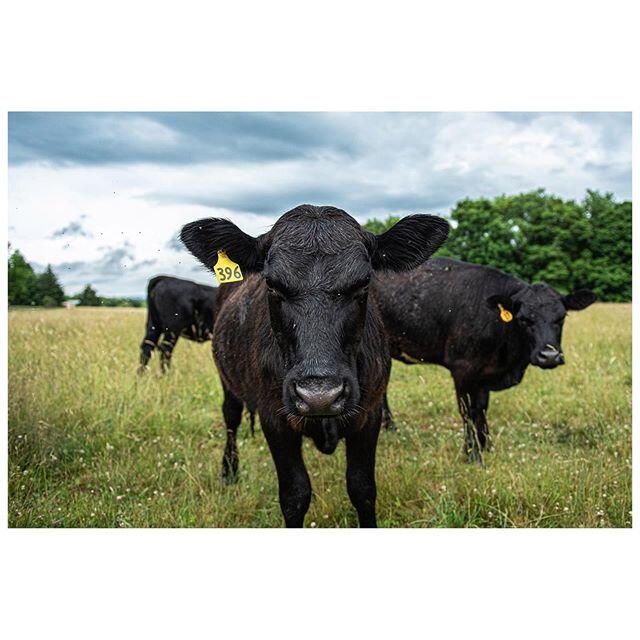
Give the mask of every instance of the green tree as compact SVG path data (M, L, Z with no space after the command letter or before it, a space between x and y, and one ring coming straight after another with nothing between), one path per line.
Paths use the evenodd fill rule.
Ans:
M37 276L38 304L42 304L43 306L56 307L61 305L65 298L64 291L52 269L50 264L45 271Z
M466 261L496 267L529 282L546 282L564 293L579 288L592 288L601 301L627 301L631 299L632 217L632 202L616 202L612 194L589 191L582 202L562 199L540 189L530 192L493 198L465 199L457 203L450 215L451 231L448 239L437 255L447 255ZM370 231L381 234L399 219L391 215L384 221L370 220L363 226Z
M515 207L521 235L522 254L519 261L519 275L528 282L545 282L557 288L567 291L575 288L576 268L582 268L590 258L589 243L592 231L583 207L571 200L566 201L538 190L534 192L507 197Z
M35 304L38 296L37 287L37 277L32 268L19 251L17 250L10 255L8 262L8 303L11 305L30 305Z
M632 298L632 205L629 201L616 203L611 193L602 194L589 190L583 204L592 229L590 241L590 253L592 257L588 271L581 273L580 286L591 286L601 300L625 301Z
M96 291L90 286L92 285L87 285L81 293L76 297L79 301L79 306L101 306L101 299L97 295Z
M517 210L505 196L492 201L484 198L475 200L467 199L459 202L450 214L452 229L442 253L467 261L486 265L499 266L507 271L514 272L518 267L521 259L522 241Z

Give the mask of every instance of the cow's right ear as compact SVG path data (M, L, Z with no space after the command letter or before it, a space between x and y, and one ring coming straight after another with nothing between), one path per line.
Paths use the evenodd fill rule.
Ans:
M582 310L593 304L596 300L596 296L590 289L579 289L563 297L562 299L566 309L571 310Z
M381 235L368 234L371 246L370 250L371 262L374 269L394 271L405 271L417 267L428 259L446 241L449 231L449 225L447 221L437 216L427 215L411 215L403 218Z
M498 295L493 295L486 298L486 303L489 309L494 310L501 311L500 307L514 315L516 314L520 307L520 302L511 298L509 295L496 294Z
M187 248L203 265L212 270L218 259L218 251L223 250L231 260L239 264L243 272L249 273L262 270L264 261L264 255L260 238L255 238L241 231L235 224L228 220L217 218L206 218L186 224L182 229L180 235L181 240Z

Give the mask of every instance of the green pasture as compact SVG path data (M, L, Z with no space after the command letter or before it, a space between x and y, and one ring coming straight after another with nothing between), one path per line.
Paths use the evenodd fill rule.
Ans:
M251 439L246 419L239 432L240 478L237 486L225 486L219 479L225 434L221 411L221 390L209 347L181 340L176 347L171 374L161 376L156 354L145 377L136 374L146 310L81 308L70 310L9 310L9 526L17 527L282 527L274 466L260 429ZM491 395L489 424L496 451L486 455L484 468L463 463L462 428L448 371L437 367L394 364L388 395L399 430L381 433L377 461L379 526L392 527L631 527L631 304L597 304L566 319L563 343L567 364L549 372L530 367L520 386ZM346 492L344 444L331 456L322 455L306 440L304 452L315 493L305 526L356 527L357 519Z

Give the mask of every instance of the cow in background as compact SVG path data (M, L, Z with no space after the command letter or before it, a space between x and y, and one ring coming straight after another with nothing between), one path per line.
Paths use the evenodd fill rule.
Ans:
M146 369L154 348L158 347L161 355L161 369L164 374L170 368L172 353L180 336L199 343L211 341L216 312L223 299L219 294L219 288L200 284L187 280L169 276L156 276L149 281L147 292L147 320L145 337L140 345L141 351L139 372L143 373ZM250 429L251 435L255 435L255 411L249 408Z
M179 338L182 337L200 343L210 341L212 335L217 292L217 288L170 276L156 276L149 281L147 291L147 319L145 336L140 346L141 351L139 372L145 372L153 351L157 347L160 352L161 369L164 374L170 368L172 353Z
M490 446L486 416L490 392L505 389L519 384L529 364L548 370L564 363L561 341L563 325L567 312L585 309L595 301L595 294L584 288L564 296L546 284L529 284L497 269L445 258L436 258L409 272L381 274L376 277L379 305L389 337L392 357L408 364L433 363L446 367L453 377L459 408L464 424L464 452L468 461L482 463L482 450ZM385 427L393 426L392 417L385 397Z

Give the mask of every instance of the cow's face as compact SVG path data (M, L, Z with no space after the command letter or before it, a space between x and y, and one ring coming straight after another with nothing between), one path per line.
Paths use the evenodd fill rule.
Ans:
M565 363L561 345L561 340L564 321L568 310L581 310L592 304L596 299L595 294L586 289L578 290L566 296L562 296L550 286L543 284L536 284L525 287L511 297L501 296L492 296L488 301L492 308L499 304L511 314L520 331L527 337L530 348L530 363L543 368L553 368ZM498 306L495 313L501 313Z
M288 413L303 416L340 415L357 409L360 396L356 359L364 330L367 311L369 282L375 269L400 270L409 269L425 261L446 239L449 227L444 220L431 216L412 216L405 218L384 234L377 237L362 230L357 221L343 211L335 208L303 205L283 215L268 233L254 240L227 221L212 219L198 221L185 226L181 236L188 249L207 266L212 267L218 249L222 249L247 272L262 273L267 294L270 325L281 352L284 369L282 395L283 405Z

